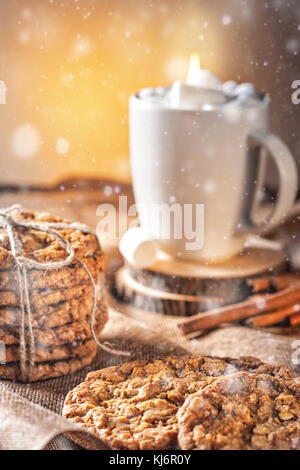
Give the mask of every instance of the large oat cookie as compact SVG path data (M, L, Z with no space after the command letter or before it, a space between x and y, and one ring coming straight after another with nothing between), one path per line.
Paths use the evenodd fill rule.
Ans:
M65 417L91 431L114 449L168 449L176 447L178 430L177 412L187 397L215 381L217 377L235 373L240 370L261 372L291 380L292 376L289 371L279 366L271 366L253 358L243 358L239 359L185 356L185 357L170 357L152 361L136 361L90 373L84 382L68 393L64 406L63 413Z
M274 377L268 374L252 374L240 372L230 376L222 377L202 390L188 397L178 414L179 428L178 440L182 449L217 450L249 450L300 449L300 387L294 382Z

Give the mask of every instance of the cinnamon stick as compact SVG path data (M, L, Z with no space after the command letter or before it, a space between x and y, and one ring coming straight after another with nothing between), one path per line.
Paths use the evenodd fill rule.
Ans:
M298 274L292 273L285 273L280 276L274 277L271 280L271 287L273 287L277 290L280 290L290 286L300 280Z
M222 323L229 322L240 321L258 314L279 309L300 301L300 283L298 280L294 285L273 294L255 295L242 302L228 306L218 308L205 312L194 315L193 317L178 324L179 329L185 334L193 333L193 332L201 330L210 329Z
M300 324L300 314L296 314L292 316L289 319L290 324L291 326L295 326Z
M277 276L271 276L255 278L251 278L247 280L247 286L251 288L252 293L256 293L268 290L268 289L273 288L277 291L290 286L293 283L297 282L298 278L297 274L291 273L284 273Z
M285 319L294 315L298 312L300 312L300 304L295 304L279 310L268 313L264 315L260 315L252 317L246 320L246 325L252 327L263 327L275 325L285 320Z
M270 278L251 278L253 279L248 279L246 283L249 288L250 286L252 293L257 293L263 291L265 291L270 288L271 284L271 282Z

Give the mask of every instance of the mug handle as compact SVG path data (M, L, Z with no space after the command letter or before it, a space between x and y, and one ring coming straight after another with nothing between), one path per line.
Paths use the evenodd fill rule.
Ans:
M286 217L294 202L298 187L298 183L297 168L293 156L284 142L276 136L266 132L258 131L250 134L248 138L248 148L247 177L248 183L246 187L244 202L241 220L238 228L238 232L243 234L248 233L260 234L277 225ZM271 156L277 168L279 179L279 187L277 200L272 211L263 222L256 224L252 219L253 210L257 204L259 193L264 187L265 156L261 154L262 150Z

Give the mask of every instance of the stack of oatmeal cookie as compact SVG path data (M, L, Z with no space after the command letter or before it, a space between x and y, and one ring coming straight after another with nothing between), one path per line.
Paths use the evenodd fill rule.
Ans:
M58 269L41 270L34 268L27 269L27 290L22 278L21 289L16 260L5 226L0 232L0 342L1 350L0 377L15 380L23 380L20 365L20 338L22 321L24 317L25 327L25 338L28 347L29 340L29 320L27 308L22 318L21 298L26 298L26 289L29 295L31 313L30 317L35 345L34 366L29 380L34 381L69 374L90 363L97 353L97 346L93 338L91 327L91 316L94 294L94 287L89 276L89 272L97 285L99 274L104 269L104 258L96 236L70 226L70 228L59 229L57 233L73 247L76 257L71 263ZM24 257L42 263L51 263L65 260L68 256L65 246L46 231L16 226L15 231L22 246ZM39 224L68 222L52 216L32 212L14 211L11 215L16 220ZM97 299L95 318L94 331L98 339L107 319L107 308L101 299ZM29 359L27 350L26 365L28 367Z

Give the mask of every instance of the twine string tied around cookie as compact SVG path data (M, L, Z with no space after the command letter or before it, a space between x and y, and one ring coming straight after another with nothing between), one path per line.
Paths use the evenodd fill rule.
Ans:
M91 313L91 331L94 340L99 347L107 352L114 354L128 356L130 352L120 351L115 349L108 343L103 344L99 341L95 332L95 328L97 299L97 287L93 277L85 263L76 256L74 249L70 242L59 233L58 230L77 230L95 235L88 227L82 224L78 224L61 222L47 222L25 221L19 220L13 217L12 213L17 210L22 211L21 205L14 205L4 209L0 209L0 227L6 231L9 241L13 258L16 266L20 303L19 339L20 353L20 366L22 379L30 381L35 361L35 342L32 324L32 314L29 291L28 280L28 269L47 270L52 269L57 270L70 265L74 261L79 262L87 274L91 283L93 290L93 299ZM68 256L63 260L59 261L41 262L28 258L23 255L23 244L17 232L16 228L21 228L45 232L54 238L62 247L66 251ZM25 320L27 312L27 318L29 337L29 350L27 353L25 329ZM29 360L29 369L28 374L26 366L27 360Z

